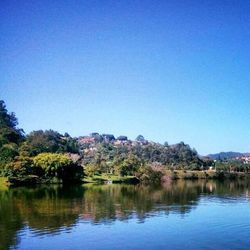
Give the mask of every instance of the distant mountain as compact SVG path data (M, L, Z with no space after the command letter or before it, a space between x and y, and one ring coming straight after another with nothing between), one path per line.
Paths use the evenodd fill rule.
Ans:
M230 159L243 156L250 156L250 153L245 153L235 152L229 151L231 152L223 152L212 154L206 155L209 157L215 160L222 159Z

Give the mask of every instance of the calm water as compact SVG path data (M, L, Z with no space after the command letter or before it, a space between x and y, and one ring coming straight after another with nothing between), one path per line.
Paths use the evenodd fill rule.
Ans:
M156 188L143 186L116 185L65 187L51 186L36 188L18 188L0 191L0 249L107 249L250 249L250 183L241 182L189 181L181 181Z

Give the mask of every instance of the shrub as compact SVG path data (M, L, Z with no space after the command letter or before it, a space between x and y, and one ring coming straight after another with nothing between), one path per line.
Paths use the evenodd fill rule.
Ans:
M88 164L84 166L84 171L85 175L90 176L92 176L100 172L97 170L99 169L97 165L93 164Z
M138 171L136 175L137 178L143 183L148 184L152 183L153 184L160 184L163 176L164 176L164 171L162 167L153 165L147 165L145 166L141 166Z
M7 170L6 174L7 176L20 177L24 177L30 175L34 175L41 176L43 173L42 169L34 166L33 160L31 157L23 156L17 156L12 162L7 165L8 172Z
M41 153L33 158L34 166L37 167L41 168L44 172L45 177L56 177L65 181L74 179L77 180L81 179L83 172L82 167L73 162L69 157L63 154L53 153Z

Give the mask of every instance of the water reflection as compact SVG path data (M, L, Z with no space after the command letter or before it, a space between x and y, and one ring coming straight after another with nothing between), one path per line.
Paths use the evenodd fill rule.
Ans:
M90 223L94 225L102 223L106 224L110 224L117 220L124 221L133 218L137 218L138 222L144 222L147 217L154 216L163 212L166 216L170 213L176 213L183 216L198 206L200 198L204 196L218 197L222 200L250 196L249 184L243 181L233 182L197 181L178 181L176 182L167 184L162 187L154 187L138 185L106 185L100 186L96 185L76 186L72 187L54 186L50 186L35 188L18 188L0 191L0 249L7 249L8 247L18 245L20 239L17 233L28 226L35 234L55 234L61 231L71 230L76 224L81 222Z

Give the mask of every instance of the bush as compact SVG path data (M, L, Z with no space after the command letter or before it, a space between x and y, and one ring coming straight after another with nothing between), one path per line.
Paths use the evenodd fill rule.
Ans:
M58 177L56 178L61 179L64 181L73 180L78 180L82 179L83 171L82 167L73 162L69 157L63 154L51 153L41 153L33 158L34 166L42 169L44 172L45 177L53 178L54 177Z
M138 171L140 164L141 166L141 162L139 158L133 155L130 155L122 161L121 162L118 166L115 167L115 171L117 175L123 176L134 175L134 173Z
M89 177L99 173L99 169L97 165L93 164L88 164L84 166L84 171L85 175L89 176Z
M0 172L2 172L6 171L6 166L7 168L8 163L10 163L18 153L17 152L17 145L13 143L8 143L10 144L6 144L0 148Z
M39 167L34 166L34 163L32 158L31 157L23 156L17 156L12 162L7 165L7 168L8 170L5 175L11 177L25 177L29 175L33 175L42 176L44 173L44 171Z
M136 176L142 183L149 184L160 184L163 176L164 176L164 170L162 167L153 165L147 165L143 167L143 166L140 167L136 175Z

